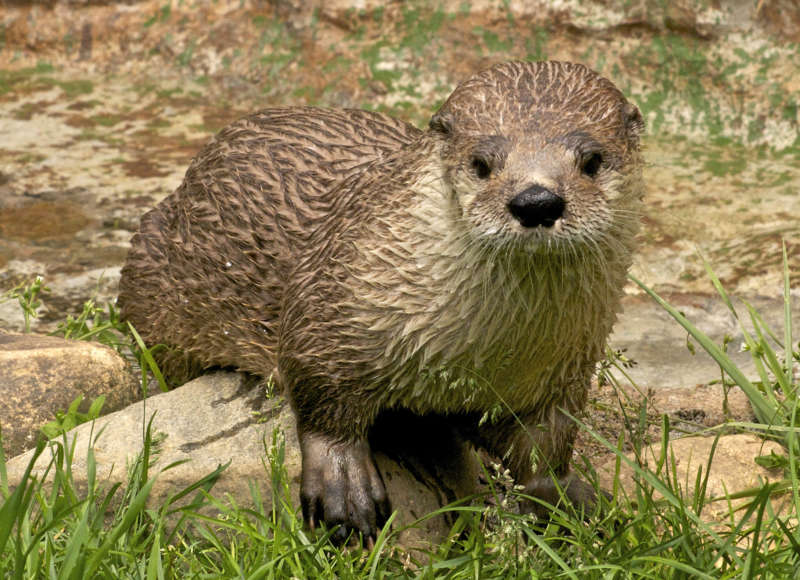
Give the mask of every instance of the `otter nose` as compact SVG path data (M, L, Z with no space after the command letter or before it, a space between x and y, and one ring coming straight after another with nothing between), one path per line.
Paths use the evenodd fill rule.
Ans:
M538 226L551 227L563 214L566 204L563 198L557 195L548 189L538 185L533 185L515 196L508 204L508 208L512 215L520 222L523 227L530 228Z

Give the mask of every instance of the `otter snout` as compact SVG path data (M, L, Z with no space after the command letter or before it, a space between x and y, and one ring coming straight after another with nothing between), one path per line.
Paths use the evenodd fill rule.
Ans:
M566 204L563 198L546 188L539 185L534 185L524 190L509 201L508 206L509 211L520 223L523 227L530 228L539 226L552 227L563 214Z

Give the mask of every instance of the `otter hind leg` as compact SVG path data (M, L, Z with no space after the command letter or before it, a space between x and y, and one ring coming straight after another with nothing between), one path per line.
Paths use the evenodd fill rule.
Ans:
M554 405L544 413L540 412L505 419L494 425L483 427L476 437L476 442L498 457L503 457L515 480L524 487L524 493L543 502L531 501L523 503L521 510L545 518L550 511L544 504L555 506L562 502L562 493L579 513L592 514L597 503L597 495L594 488L571 471L569 466L572 455L577 429L575 422Z
M524 493L529 496L537 498L550 505L555 506L561 503L562 493L577 511L587 516L593 512L597 504L597 494L593 486L579 478L572 471L556 479L548 474L532 479L525 487ZM549 509L544 504L533 501L527 501L522 506L522 512L527 513L532 513L538 517L545 518L550 514ZM601 490L603 495L610 499L610 495Z
M383 481L374 461L368 442L364 437L351 441L343 441L318 432L299 433L302 456L302 469L300 497L304 520L312 529L323 522L328 526L340 526L333 536L333 541L344 542L353 534L360 534L366 543L370 543L376 539L379 532L390 516L391 509Z

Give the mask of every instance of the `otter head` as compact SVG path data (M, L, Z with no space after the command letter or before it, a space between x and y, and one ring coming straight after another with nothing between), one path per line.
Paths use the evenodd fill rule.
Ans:
M644 126L640 112L607 80L582 65L558 62L513 62L497 65L476 75L459 85L429 123L429 135L442 141L441 153L447 184L471 234L487 241L511 241L552 247L572 247L582 242L595 242L615 234L616 224L636 220L631 209L641 197L641 163L639 159L639 138Z

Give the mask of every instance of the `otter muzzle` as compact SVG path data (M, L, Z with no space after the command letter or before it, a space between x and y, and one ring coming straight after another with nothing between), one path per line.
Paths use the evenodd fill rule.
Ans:
M520 223L523 227L530 228L539 226L552 227L563 214L566 204L563 198L548 189L538 185L534 185L519 193L507 203L509 211Z

